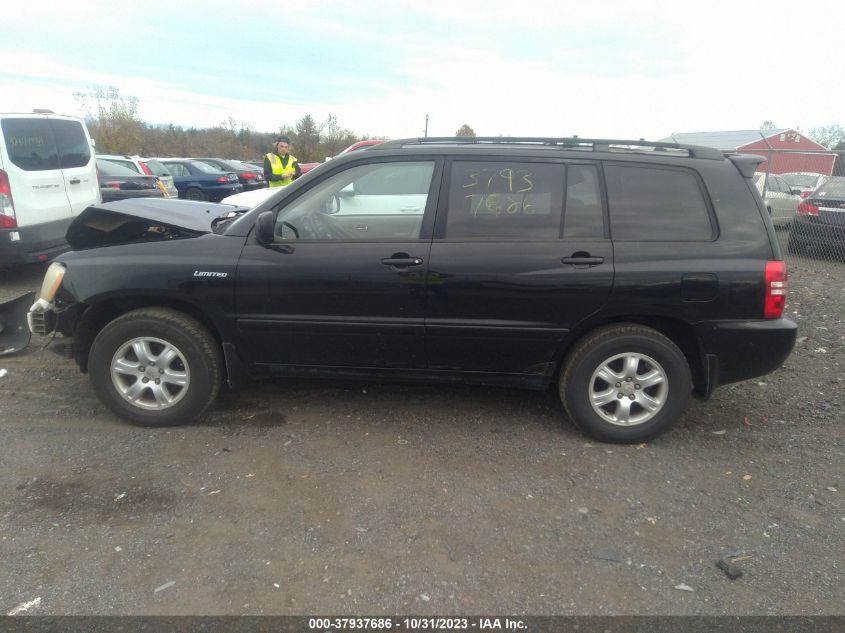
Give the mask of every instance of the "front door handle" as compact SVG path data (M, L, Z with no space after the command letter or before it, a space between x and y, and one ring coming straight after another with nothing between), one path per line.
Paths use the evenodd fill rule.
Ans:
M82 181L78 178L75 177L69 180L70 185L71 184L78 184Z
M410 257L391 257L380 260L383 265L392 266L402 268L412 266L420 266L423 262L422 258Z
M576 253L569 257L562 258L561 263L576 266L595 266L604 263L604 258L600 256L591 256L588 254Z

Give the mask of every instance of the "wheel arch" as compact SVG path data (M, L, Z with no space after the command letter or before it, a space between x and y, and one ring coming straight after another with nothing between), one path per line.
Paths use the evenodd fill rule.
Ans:
M705 357L700 340L693 326L682 320L668 316L627 314L608 316L582 324L572 331L558 352L554 364L554 372L550 375L549 385L556 384L571 352L581 340L600 327L627 323L650 327L670 339L683 353L689 366L696 394L705 394L707 390L707 375L705 365Z
M134 296L135 297L112 297L87 306L80 314L75 324L73 334L73 347L75 360L83 372L88 372L88 359L91 345L98 334L110 322L128 312L141 308L169 308L189 315L207 328L223 351L223 340L219 326L207 313L193 303L178 298Z

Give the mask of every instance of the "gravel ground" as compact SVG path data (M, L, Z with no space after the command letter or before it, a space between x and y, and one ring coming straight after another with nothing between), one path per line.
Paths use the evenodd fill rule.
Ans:
M551 394L474 387L274 381L227 393L199 424L168 430L140 429L122 423L101 406L74 364L36 346L0 362L9 373L0 379L0 603L2 613L40 597L33 614L484 614L845 614L845 435L842 430L844 265L792 258L788 312L802 325L796 350L781 370L766 378L721 388L708 403L693 402L675 430L646 445L621 447L588 442L567 423L561 407ZM0 301L38 286L43 267L0 270ZM732 552L744 576L731 581L713 562Z

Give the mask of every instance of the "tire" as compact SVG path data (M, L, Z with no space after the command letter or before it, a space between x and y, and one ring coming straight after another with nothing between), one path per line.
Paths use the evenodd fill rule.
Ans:
M120 417L139 425L161 427L187 423L202 414L215 399L223 378L223 361L220 347L208 329L192 317L176 310L165 308L143 308L126 313L109 323L95 338L89 354L89 374L95 393L108 408Z
M195 187L191 187L186 190L185 195L185 199L189 200L200 201L208 201L208 196L200 189Z
M559 394L570 419L584 433L598 441L620 443L640 443L669 430L686 407L692 388L690 369L684 354L672 341L652 328L633 324L618 324L600 328L589 334L576 344L564 361L559 382ZM612 374L601 372L602 368L612 370ZM602 376L609 378L611 382L603 381Z

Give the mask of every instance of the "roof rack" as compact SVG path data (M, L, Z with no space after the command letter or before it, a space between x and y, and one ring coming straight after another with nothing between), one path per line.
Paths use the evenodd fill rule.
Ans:
M643 139L631 140L582 138L576 136L560 138L532 137L425 137L391 140L370 149L393 149L419 145L474 145L478 146L491 145L521 145L552 148L563 150L576 150L600 152L621 152L664 151L669 155L681 155L693 158L724 159L724 154L719 150L707 147L669 142L651 142Z

